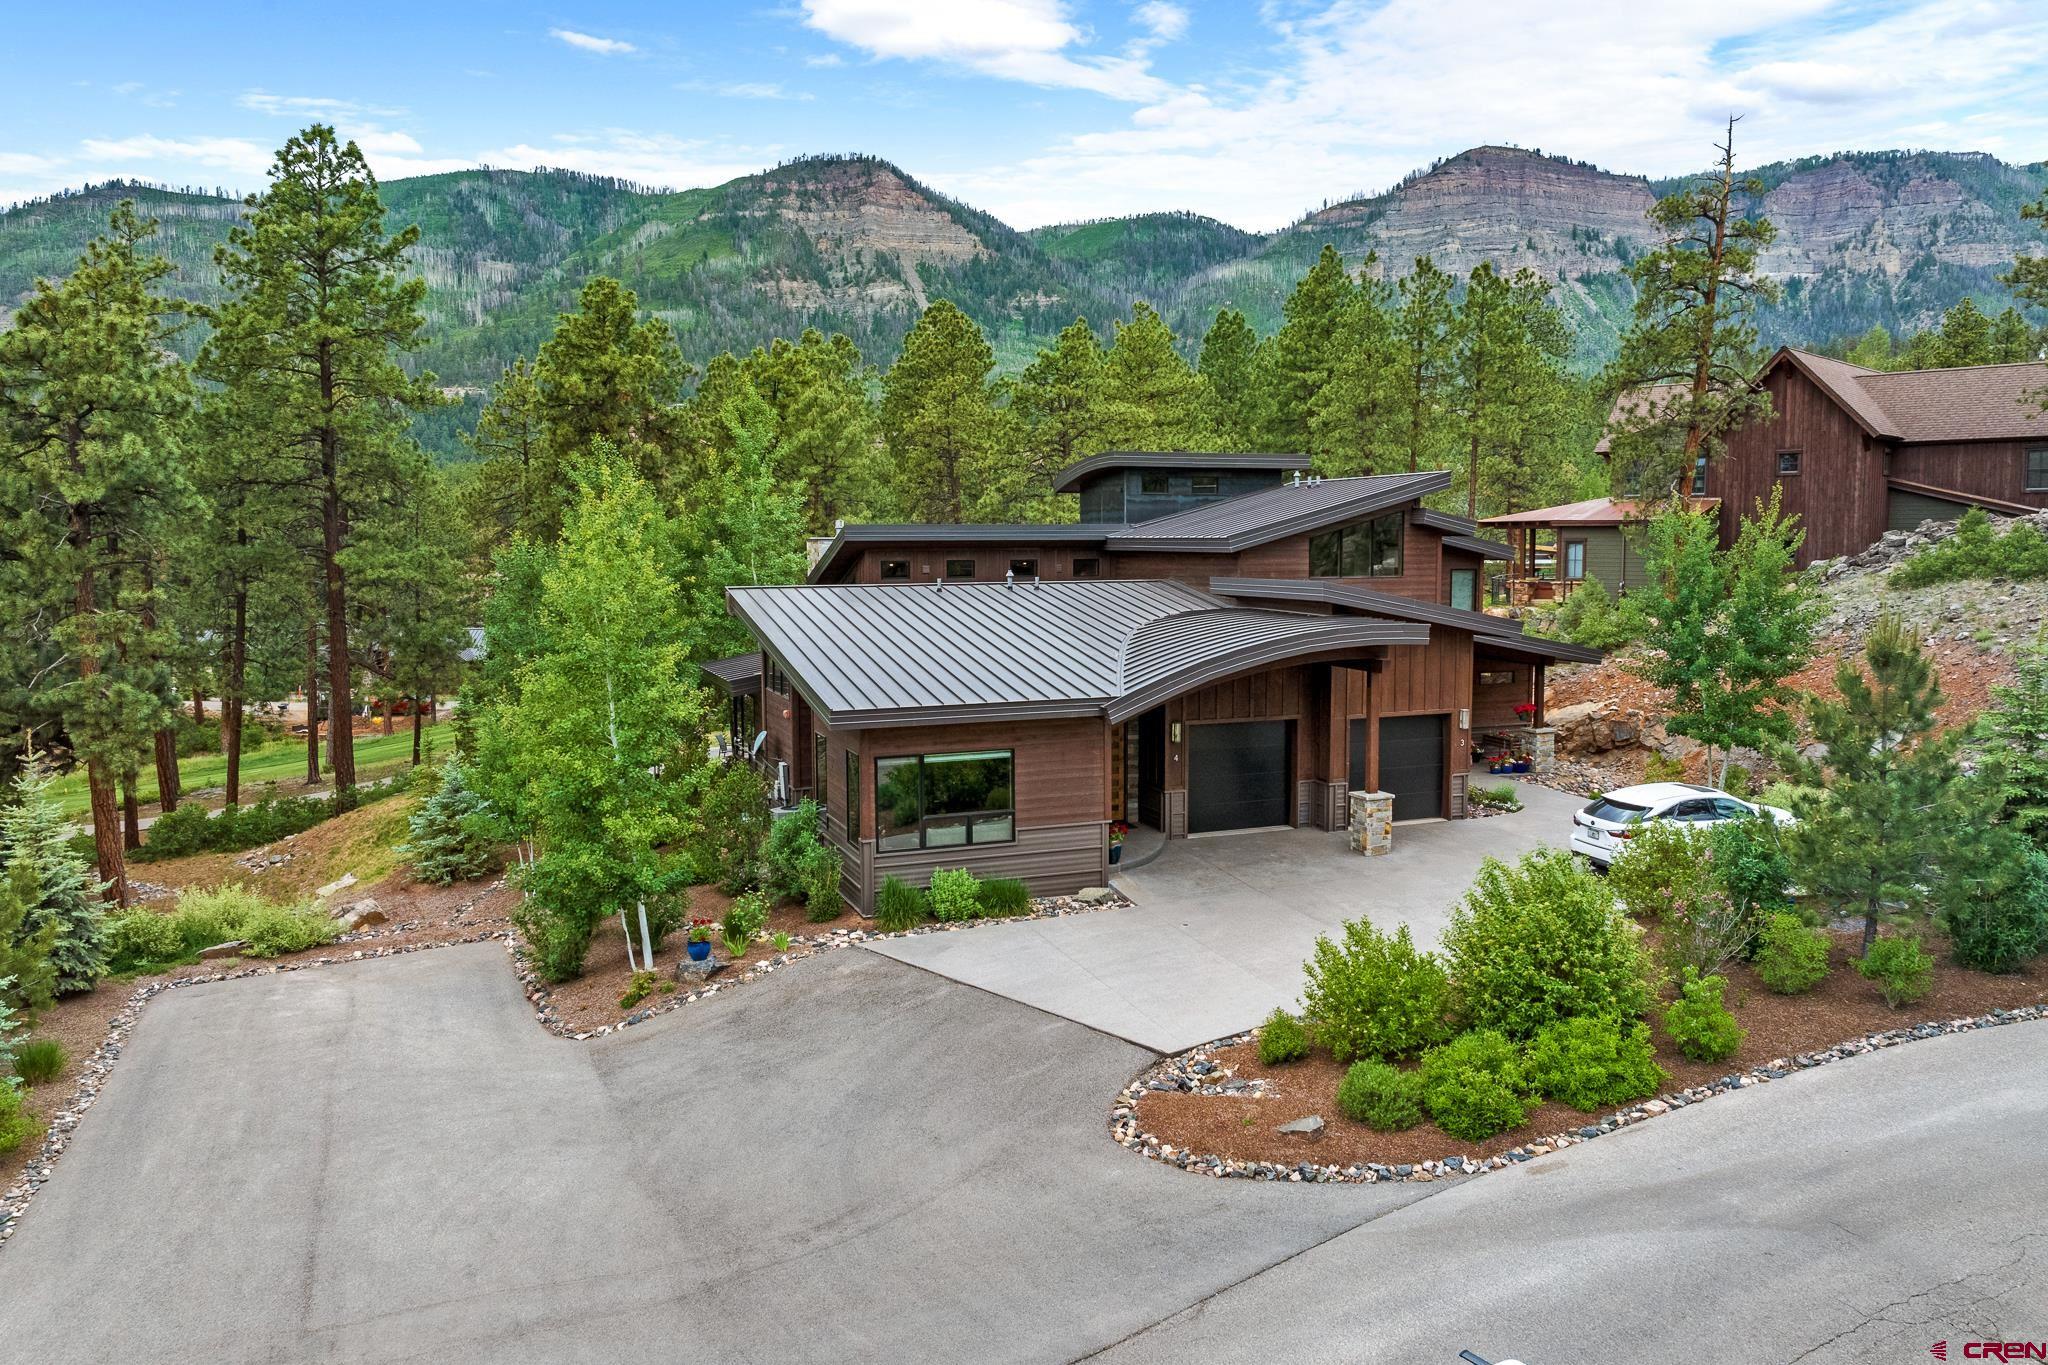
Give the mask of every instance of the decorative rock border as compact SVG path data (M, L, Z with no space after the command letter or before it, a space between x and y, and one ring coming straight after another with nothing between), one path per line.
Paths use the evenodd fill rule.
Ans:
M2048 1019L2048 1006L2025 1006L2013 1010L1995 1009L1981 1016L1926 1022L1910 1027L1870 1033L1832 1047L1785 1058L1696 1087L1671 1092L1612 1113L1602 1120L1523 1144L1503 1154L1484 1159L1453 1155L1438 1160L1390 1165L1375 1163L1321 1164L1306 1160L1293 1164L1239 1160L1177 1148L1142 1130L1135 1107L1146 1093L1168 1091L1206 1095L1243 1094L1257 1082L1239 1082L1210 1056L1215 1050L1251 1041L1256 1033L1234 1035L1158 1061L1144 1070L1120 1093L1109 1117L1110 1136L1120 1145L1153 1160L1203 1176L1274 1182L1367 1184L1393 1181L1422 1183L1487 1173L1573 1146L1724 1093L1776 1081L1822 1065L1908 1043L2006 1025Z
M1033 913L956 922L934 923L892 933L857 927L835 929L828 933L791 936L791 949L747 966L736 976L712 979L697 989L681 988L614 1023L577 1031L564 1024L555 1010L551 991L536 971L516 934L507 941L516 973L540 1024L557 1035L577 1042L609 1035L695 1002L765 977L782 967L834 949L936 933L956 932L1035 919L1048 919L1127 907L1132 903L1120 893L1113 891L1091 902L1078 896L1035 898Z

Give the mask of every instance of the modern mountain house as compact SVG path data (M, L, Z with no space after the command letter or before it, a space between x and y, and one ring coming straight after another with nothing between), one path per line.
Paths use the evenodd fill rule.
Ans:
M729 590L728 605L760 642L759 652L710 664L706 673L734 699L734 720L759 726L747 747L788 799L815 797L842 857L845 899L865 913L886 874L921 885L939 867L1024 878L1038 895L1070 891L1108 879L1112 822L1150 825L1171 839L1253 828L1349 829L1355 790L1392 821L1460 816L1474 748L1489 743L1544 753L1543 672L1552 662L1597 660L1598 652L1522 634L1517 623L1476 610L1484 566L1509 554L1465 519L1424 509L1420 499L1450 484L1443 471L1319 480L1301 457L1138 452L1097 456L1065 471L1057 486L1079 495L1083 521L1056 525L844 525L819 549L806 584Z

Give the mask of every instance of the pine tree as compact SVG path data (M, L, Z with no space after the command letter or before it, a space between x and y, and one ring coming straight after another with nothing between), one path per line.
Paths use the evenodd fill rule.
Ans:
M1993 356L1992 324L1972 298L1965 296L1945 313L1941 322L1939 354L1941 367L1958 367L1990 364Z
M1219 309L1203 341L1196 370L1207 383L1215 414L1213 421L1226 449L1250 450L1258 424L1256 393L1258 338L1243 313L1231 306Z
M1129 323L1117 322L1114 339L1102 366L1101 435L1109 449L1202 451L1216 448L1218 441L1210 422L1202 381L1176 349L1174 335L1150 304L1135 302Z
M802 492L775 474L776 419L769 406L749 389L728 401L726 415L733 451L699 479L686 508L681 529L684 630L688 656L700 662L736 654L754 647L749 630L726 610L726 588L802 582L808 567L804 547L804 504Z
M1394 307L1395 289L1377 277L1377 262L1369 256L1337 327L1328 379L1311 403L1309 448L1319 470L1328 476L1380 473L1401 445L1397 428L1399 374Z
M495 546L514 534L548 538L559 526L567 482L548 450L538 385L528 362L521 357L503 371L477 421L475 430L464 438L482 464L471 497L470 519L486 542Z
M201 373L240 394L251 419L268 429L259 447L267 458L249 477L293 492L316 536L315 550L336 799L346 805L354 795L352 601L344 563L357 517L372 502L400 497L426 470L406 428L412 413L440 402L430 375L408 375L398 358L423 344L425 282L408 271L407 253L419 240L416 226L388 235L375 180L355 142L340 143L332 128L317 123L284 144L271 169L269 190L248 200L249 218L216 254L232 296L209 314L214 330L201 354Z
M1466 516L1475 517L1507 500L1494 495L1495 480L1514 486L1537 449L1550 450L1543 436L1559 427L1567 382L1562 367L1569 354L1570 333L1548 302L1549 284L1525 268L1512 279L1500 276L1487 261L1473 269L1452 326L1453 380L1450 403L1461 429L1466 488Z
M469 594L464 568L471 547L447 477L430 471L403 502L378 508L361 520L347 562L364 628L360 650L388 705L394 698L408 701L412 720L414 766L423 760L423 725L427 699L454 691L460 679L461 653L468 645Z
M1992 327L1988 363L1999 364L2023 363L2039 359L2042 343L2041 333L2029 324L2016 307L2008 306L1999 314Z
M903 511L916 521L955 524L967 519L969 504L987 496L1002 474L1004 425L995 408L988 380L995 356L978 326L949 300L932 302L912 328L897 359L884 376L881 419L896 466L896 480Z
M766 349L756 348L740 366L741 374L757 396L768 404L775 418L774 471L782 483L805 492L805 526L814 534L829 534L838 519L857 517L885 500L885 476L877 458L877 429L866 387L871 374L851 340L840 334L827 339L811 327L794 344L778 338ZM718 424L724 428L724 409L732 394L720 400ZM729 426L716 446L724 449Z
M1269 450L1303 453L1310 448L1310 425L1314 399L1328 381L1335 358L1340 323L1353 293L1353 283L1335 246L1325 243L1316 262L1296 285L1284 306L1284 323L1265 345L1263 442Z
M1762 199L1763 182L1735 176L1731 117L1716 171L1657 201L1649 216L1664 233L1663 245L1639 258L1628 270L1637 291L1632 320L1610 372L1610 386L1617 391L1668 385L1660 399L1630 405L1611 437L1612 461L1619 492L1661 495L1688 479L1700 459L1711 463L1722 454L1729 433L1770 413L1770 395L1750 383L1765 356L1758 346L1755 313L1760 304L1777 300L1778 287L1758 269L1758 258L1776 235L1768 219L1744 215L1744 203Z
M2044 851L2048 851L2048 638L2040 638L2015 653L2013 682L1991 688L1992 706L1981 716L1980 773L1995 798L1997 819L2031 839Z
M52 956L61 924L53 917L40 914L41 894L31 862L0 864L0 1009L9 1008L31 1014L50 1004L56 992L56 967Z
M1411 473L1440 462L1444 423L1454 372L1453 324L1456 318L1452 298L1455 280L1425 256L1416 260L1414 270L1399 282L1400 304L1394 328L1394 410L1399 432L1400 450Z
M167 715L162 680L151 662L160 649L146 618L145 570L192 505L178 450L191 405L188 375L169 350L179 315L155 290L171 268L145 251L154 227L125 200L112 212L109 234L92 242L74 272L59 285L40 280L0 338L0 441L8 456L0 472L0 509L6 514L0 557L23 594L12 625L37 637L49 660L33 687L33 709L59 721L74 753L87 767L100 877L117 903L126 899L124 852L115 783L137 769Z
M1082 458L1106 448L1104 436L1104 352L1086 318L1078 318L1060 332L1052 347L1040 349L1034 361L1021 373L1010 388L1010 407L1020 423L1024 454L1037 479L1049 483L1052 476Z
M2048 252L2018 255L2011 270L1999 278L2009 286L2021 303L2048 310ZM2021 217L2041 225L2044 231L2048 231L2048 190L2044 190L2040 198L2020 209Z
M637 295L614 278L598 276L584 283L574 311L561 315L551 338L541 347L533 372L543 434L543 462L558 480L571 467L587 458L594 441L604 440L660 494L679 492L690 471L681 466L681 389L695 371L683 359L668 323L658 318L641 319ZM548 537L560 528L541 523L532 528L537 535Z
M1918 637L1895 618L1885 617L1873 627L1866 642L1862 664L1845 657L1834 676L1839 699L1809 698L1806 709L1813 738L1824 753L1817 761L1786 753L1786 765L1806 785L1793 804L1799 822L1785 830L1795 880L1807 893L1834 905L1859 908L1864 915L1863 952L1868 952L1887 904L1921 905L1927 896L1929 868L1936 862L1956 810L1960 778L1953 737L1936 733L1937 711L1943 701L1933 663Z
M33 937L53 925L57 931L49 952L58 995L90 990L106 972L105 924L99 906L100 885L70 846L78 828L63 817L61 806L49 794L50 776L32 766L15 779L13 804L0 813L0 841L9 875L20 879L18 887L32 887L36 898L25 917L22 934Z
M439 769L439 787L416 808L408 821L409 841L398 851L411 859L414 878L441 886L480 878L497 866L490 817L485 798L468 785L461 765L451 758Z

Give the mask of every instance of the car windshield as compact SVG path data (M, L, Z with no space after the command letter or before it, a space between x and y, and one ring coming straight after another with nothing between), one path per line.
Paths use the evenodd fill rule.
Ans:
M1585 807L1585 813L1593 818L1619 824L1632 824L1641 820L1646 814L1648 808L1617 801L1610 798L1602 798Z

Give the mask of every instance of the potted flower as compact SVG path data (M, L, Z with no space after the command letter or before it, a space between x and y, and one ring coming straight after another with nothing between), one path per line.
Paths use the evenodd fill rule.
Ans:
M708 959L711 952L711 932L714 921L706 919L691 919L687 945L687 953L690 960L702 962Z
M1514 710L1518 717L1525 726L1533 724L1537 708L1533 702L1523 702L1515 705Z
M1128 824L1123 821L1115 821L1110 825L1109 862L1114 865L1119 863L1128 831Z

